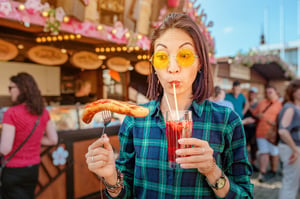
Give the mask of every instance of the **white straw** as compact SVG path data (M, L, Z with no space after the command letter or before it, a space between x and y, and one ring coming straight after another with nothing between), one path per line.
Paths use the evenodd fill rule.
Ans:
M173 85L174 97L176 112L178 121L179 121L179 117L178 108L177 101L176 92L175 83L173 83Z
M166 100L170 114L172 113L172 112L169 102L167 95L168 94L165 94Z

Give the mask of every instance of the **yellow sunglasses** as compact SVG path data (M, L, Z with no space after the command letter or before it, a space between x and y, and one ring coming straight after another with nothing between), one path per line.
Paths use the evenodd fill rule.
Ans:
M195 61L195 58L199 57L193 53L195 52L189 49L182 49L177 52L176 59L177 62L180 67L188 67L193 65ZM170 57L168 53L164 51L156 51L152 56L149 61L152 63L155 68L160 69L164 69L168 67L170 61Z

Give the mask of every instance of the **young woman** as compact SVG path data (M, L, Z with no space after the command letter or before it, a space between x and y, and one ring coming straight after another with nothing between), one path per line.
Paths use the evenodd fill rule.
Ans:
M40 159L41 144L46 145L55 145L58 141L58 136L54 124L50 119L48 111L44 107L44 102L37 85L32 76L26 73L20 73L15 76L11 76L8 88L13 104L4 114L3 119L3 127L1 135L0 151L4 156L5 160L17 149L30 133L40 115L40 119L38 124L32 135L22 147L7 163L2 174L2 197L5 199L17 199L21 198L28 199L33 199L35 188L38 182L38 171Z
M213 198L217 197L240 198L253 198L252 187L250 182L251 166L247 158L246 143L241 121L238 115L230 109L208 101L213 88L210 64L205 40L196 23L186 14L172 13L167 16L160 27L154 31L150 51L151 55L152 69L149 79L148 97L151 101L145 105L151 112L144 118L126 117L120 129L119 136L121 146L119 158L115 160L111 145L106 135L90 145L86 157L86 161L90 170L102 178L106 188L107 197L130 198ZM192 148L180 149L175 152L182 157L175 159L181 165L180 169L169 168L166 134L165 114L168 110L167 97L171 107L175 110L174 85L176 89L176 95L179 110L191 110L193 115L193 138L184 138L179 140L179 144L192 145Z
M280 158L283 163L283 171L282 186L279 192L279 199L295 199L297 195L299 187L300 177L300 157L299 159L300 151L300 89L300 79L290 82L286 90L285 97L285 102L283 107L279 115L279 131L280 139L278 149L279 147L279 154Z

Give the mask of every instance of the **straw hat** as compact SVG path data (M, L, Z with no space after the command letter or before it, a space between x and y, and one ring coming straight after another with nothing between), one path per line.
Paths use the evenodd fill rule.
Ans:
M1 39L0 40L0 61L7 61L13 59L18 55L18 51L17 47L13 44L9 42L5 41Z
M28 58L34 62L41 64L48 65L61 65L65 63L68 59L68 55L66 53L62 53L60 49L51 46L47 46L40 45L33 47L27 52L27 54Z
M135 66L135 70L139 73L143 75L149 75L150 73L150 65L149 61L141 61L137 62Z
M107 65L109 69L119 72L124 72L128 71L128 67L130 66L130 61L122 57L113 57L111 58L107 61Z
M89 70L93 70L98 68L102 65L103 61L98 58L97 54L91 52L85 51L79 51L81 52L74 53L70 60L71 63L76 67L83 69Z

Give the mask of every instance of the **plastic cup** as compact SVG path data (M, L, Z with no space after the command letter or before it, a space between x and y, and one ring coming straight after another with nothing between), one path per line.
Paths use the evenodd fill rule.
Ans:
M180 164L176 164L176 158L178 157L175 153L177 149L184 148L189 148L192 146L190 145L182 145L177 142L181 138L191 138L192 136L192 129L193 125L192 116L192 112L188 110L181 110L183 111L178 111L178 116L176 112L177 111L167 111L166 116L166 132L168 151L168 155L169 167L172 168L180 168Z

